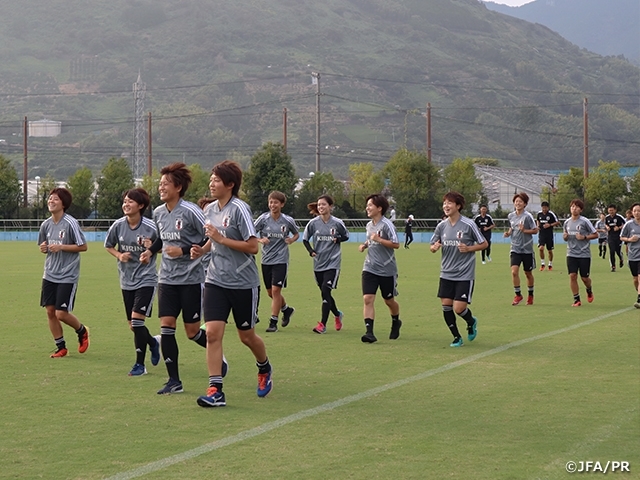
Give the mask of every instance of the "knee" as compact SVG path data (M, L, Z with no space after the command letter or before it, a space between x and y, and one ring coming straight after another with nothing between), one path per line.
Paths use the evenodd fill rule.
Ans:
M373 295L364 295L363 297L364 305L366 306L370 306L374 304L375 300L375 296Z

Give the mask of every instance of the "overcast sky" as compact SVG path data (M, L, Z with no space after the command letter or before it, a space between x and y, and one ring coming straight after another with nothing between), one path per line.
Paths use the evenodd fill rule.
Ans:
M534 0L483 0L486 1L490 1L494 3L503 4L511 6L520 6L529 3Z

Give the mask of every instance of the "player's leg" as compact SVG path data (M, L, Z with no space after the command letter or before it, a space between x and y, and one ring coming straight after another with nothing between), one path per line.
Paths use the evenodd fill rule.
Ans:
M183 391L178 368L179 351L176 339L176 330L177 318L181 311L180 294L178 285L158 284L158 307L160 320L161 338L161 346L162 354L169 378L168 381L162 389L158 391L158 394L180 393Z
M513 300L512 305L517 305L522 302L523 298L521 290L520 276L519 273L521 261L520 255L511 251L510 256L510 265L512 281L513 286L515 295Z
M374 309L375 297L379 284L377 276L369 272L363 271L361 275L361 281L363 297L363 315L366 332L361 338L362 343L373 343L377 341L374 332L375 308Z
M576 307L581 305L581 300L579 292L579 286L577 280L578 273L579 267L579 259L572 257L567 257L567 270L569 274L570 285L570 289L573 296L573 302L572 306Z
M399 317L400 308L399 305L395 299L398 294L397 289L397 274L396 276L384 277L380 277L380 291L385 303L389 309L392 321L389 339L394 340L399 338L400 330L402 323Z
M204 284L179 285L180 301L182 308L182 316L185 330L188 338L195 343L206 349L206 333L200 328L202 317L202 299Z
M72 312L74 305L77 288L77 284L59 284L57 288L56 299L56 316L60 322L64 323L73 328L77 335L78 339L78 353L85 353L89 346L90 342L88 329L84 326Z
M540 258L541 263L540 270L544 270L545 266L545 246L544 241L540 241L538 247Z
M592 280L590 276L590 270L591 258L580 258L579 268L578 272L580 275L582 281L585 286L587 295L587 299L589 303L593 302L594 298L592 287Z

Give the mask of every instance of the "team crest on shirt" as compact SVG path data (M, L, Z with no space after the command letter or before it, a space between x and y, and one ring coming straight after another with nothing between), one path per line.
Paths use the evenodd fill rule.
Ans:
M175 226L176 230L181 230L183 225L182 219L181 218L177 218L175 222Z
M138 245L142 246L144 242L144 237L140 235L139 235L137 236L136 237L136 241L137 245Z
M227 215L223 218L222 224L223 228L228 228L230 224L230 217L231 216Z
M63 240L65 236L65 230L60 230L58 236L60 240Z
M330 231L330 235L334 236L336 234L336 230L335 228L331 228Z
M457 231L456 233L456 237L457 239L461 239L463 236L463 232L461 231Z
M285 225L281 225L280 228L281 233L285 234L287 230L287 226Z

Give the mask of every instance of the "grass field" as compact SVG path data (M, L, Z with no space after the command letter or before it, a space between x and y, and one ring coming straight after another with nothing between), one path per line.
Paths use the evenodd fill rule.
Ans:
M259 478L538 479L569 478L564 466L570 461L628 461L632 471L621 478L640 478L640 312L631 307L636 298L627 267L613 274L596 252L592 263L595 303L573 308L564 262L565 246L558 246L554 272L536 272L536 305L511 307L512 291L508 262L508 245L494 245L493 263L477 266L477 280L472 310L479 320L479 338L459 349L449 348L450 339L436 295L440 256L419 243L398 251L400 304L403 327L398 341L387 340L390 320L382 301L377 301L376 344L361 344L363 330L360 274L363 258L353 243L343 245L343 268L336 300L345 315L345 329L317 336L310 331L319 319L320 295L313 281L311 260L299 243L293 246L287 301L297 308L289 327L273 334L265 333L269 307L263 294L259 328L274 368L274 390L265 400L256 397L256 369L251 355L229 327L224 349L231 366L225 382L226 409L201 409L194 401L208 386L204 351L178 332L183 395L159 396L155 393L166 380L165 366L148 367L149 375L133 378L126 376L134 360L132 333L126 327L114 260L95 242L82 257L82 273L75 312L91 329L92 347L82 356L73 347L68 358L48 359L54 347L43 310L38 306L43 257L33 243L0 243L2 262L3 347L0 351L1 399L0 478L132 478L146 472L146 479L216 478L251 479ZM159 333L157 317L149 320L151 333ZM66 338L73 346L76 335L66 329Z

